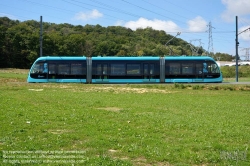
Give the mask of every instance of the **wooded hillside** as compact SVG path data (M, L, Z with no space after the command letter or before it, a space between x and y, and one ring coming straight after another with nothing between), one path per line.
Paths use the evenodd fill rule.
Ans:
M181 39L177 38L173 39L167 46L165 45L173 36L165 33L165 31L160 31L150 28L133 30L119 26L115 26L103 27L99 25L88 25L82 26L80 25L76 26L68 24L59 24L44 22L43 25L43 56L124 56L156 56L179 55L192 55L189 43ZM39 57L39 39L40 23L33 20L21 22L17 20L12 20L6 17L0 17L0 68L10 67L13 68L29 68L36 58ZM222 60L231 60L233 56L219 53ZM200 47L198 55L204 55L206 51Z

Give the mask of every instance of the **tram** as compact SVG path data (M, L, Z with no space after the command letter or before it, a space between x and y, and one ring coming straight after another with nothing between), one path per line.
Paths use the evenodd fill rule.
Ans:
M212 57L204 56L177 56L155 57L60 57L50 56L46 57L44 56L37 59L32 66L28 75L27 82L32 83L40 83L55 82L60 83L64 82L71 83L102 83L100 84L111 83L113 84L118 83L194 83L219 83L223 81L222 74L219 67Z

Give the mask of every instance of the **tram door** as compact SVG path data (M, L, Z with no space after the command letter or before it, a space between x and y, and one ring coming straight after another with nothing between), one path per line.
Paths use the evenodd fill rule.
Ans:
M56 67L57 67L55 63L49 63L48 69L49 67L48 78L48 82L56 82L57 75L56 74Z
M148 63L144 63L143 66L143 75L144 81L149 81L149 82L154 80L153 75L154 77L155 72L154 74L155 70L154 72L154 64Z
M104 82L108 81L109 77L108 79L108 65L106 64L97 64L97 68L96 71L97 69L96 74L96 81L100 82Z
M204 78L204 74L203 69L204 68L202 63L198 63L194 64L196 65L196 80L199 81L203 82Z

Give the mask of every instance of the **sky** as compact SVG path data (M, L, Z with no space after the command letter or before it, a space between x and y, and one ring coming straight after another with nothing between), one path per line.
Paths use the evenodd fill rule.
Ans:
M30 20L40 21L40 15L43 19L43 22L59 23L66 23L74 25L100 25L104 27L113 26L121 26L135 30L138 28L144 28L151 27L157 30L163 30L167 33L182 39L198 47L201 46L205 49L214 52L227 53L234 56L236 53L235 38L236 40L236 15L238 19L239 56L240 55L241 59L246 59L246 55L249 54L250 44L250 0L163 0L45 0L41 1L35 0L0 0L0 17L6 16L11 19L23 21Z

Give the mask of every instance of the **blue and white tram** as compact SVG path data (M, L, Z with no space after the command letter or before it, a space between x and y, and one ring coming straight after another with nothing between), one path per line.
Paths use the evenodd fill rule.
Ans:
M61 82L98 83L162 83L185 82L191 83L192 82L202 82L206 83L213 82L222 82L222 75L219 67L211 57L205 57L174 56L170 57L40 57L35 61L30 70L28 77L27 82Z

